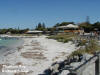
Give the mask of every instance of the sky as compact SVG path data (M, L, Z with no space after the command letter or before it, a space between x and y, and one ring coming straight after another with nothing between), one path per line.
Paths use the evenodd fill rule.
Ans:
M89 16L90 18L90 22L93 23L99 21L100 21L100 0L0 0L0 28L18 28L18 27L23 29L25 28L29 28L34 29L39 22L43 23L44 22L46 26L46 27L50 27L55 25L56 23L67 22L72 22L72 21L76 23L76 24L78 23L85 22L86 20L86 16Z

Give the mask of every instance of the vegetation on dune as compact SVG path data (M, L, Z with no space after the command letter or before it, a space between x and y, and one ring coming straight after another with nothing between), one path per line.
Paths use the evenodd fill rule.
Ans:
M83 48L81 48L73 52L72 53L70 56L75 56L85 54L83 53L93 54L98 51L100 51L100 46L99 46L97 41L92 39L90 40L89 41L87 44L84 44L85 47ZM84 42L83 41L83 43L84 43Z
M72 53L70 56L74 56L81 55L86 53L90 54L94 54L95 52L100 50L100 46L99 46L97 41L93 39L88 40L84 39L80 40L78 43L77 41L77 46L79 46L81 47L77 50L73 52ZM69 41L73 41L73 37L74 38L78 35L74 34L57 34L59 35L54 35L47 37L50 39L54 39L60 42L64 42L65 43Z
M78 46L84 46L89 42L85 39L83 39L79 41L77 45Z
M59 34L57 35L52 35L47 38L50 39L54 39L58 41L59 42L64 42L65 43L69 41L72 41L73 37L77 36L74 34Z

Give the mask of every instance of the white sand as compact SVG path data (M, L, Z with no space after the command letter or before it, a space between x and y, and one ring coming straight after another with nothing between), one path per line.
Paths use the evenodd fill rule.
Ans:
M66 43L57 42L56 40L48 39L44 37L46 36L41 36L37 38L24 38L24 42L25 41L23 45L23 48L18 51L17 49L16 51L9 54L9 52L7 56L6 54L8 53L5 53L6 56L3 57L1 61L0 59L0 64L4 64L17 65L15 64L20 62L22 65L26 66L26 68L24 68L29 70L29 72L24 75L37 75L43 73L44 70L51 66L52 63L58 61L58 62L62 61L67 58L68 55L72 53L72 52L76 50L76 49L75 45L70 42ZM28 52L32 53L37 52L37 54L43 54L43 56L40 56L42 57L40 58L45 57L45 59L40 59L36 58L38 59L32 58L23 58L25 57L21 56L21 53L24 53L25 52L27 53ZM0 75L14 75L14 73L0 73ZM32 40L34 45L34 42L38 42L40 44L33 46L32 44Z

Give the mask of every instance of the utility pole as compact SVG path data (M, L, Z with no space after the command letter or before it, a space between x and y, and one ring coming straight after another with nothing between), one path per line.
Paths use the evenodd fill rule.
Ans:
M88 15L86 18L86 22L89 23L90 23L90 19Z

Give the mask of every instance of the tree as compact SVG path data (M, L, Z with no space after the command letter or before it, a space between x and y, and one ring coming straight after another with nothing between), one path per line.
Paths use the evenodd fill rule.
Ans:
M11 32L13 34L21 34L26 33L29 29L28 28L24 29L18 29L14 28L16 29L10 28L8 29L0 29L0 34L6 34L7 32Z
M74 24L74 22L63 22L59 25L61 26L70 24Z
M43 23L42 26L45 30L45 23Z
M74 22L61 22L63 23L58 23L54 25L54 27L63 26L70 24L74 24Z
M91 24L88 22L82 22L84 23L80 23L79 26L79 27L84 29L85 32L89 32L93 30L93 28L92 24Z
M42 31L46 30L45 23L41 24L42 23L38 23L38 24L35 29L36 30L42 30Z
M39 29L43 26L42 25L40 22L38 25L38 29Z
M53 26L56 27L61 26L59 25L61 24L57 23Z
M100 30L100 22L97 22L93 24L93 28L98 28L96 29Z
M40 24L42 23L38 23L38 24L35 29L36 30L41 30L42 25Z

